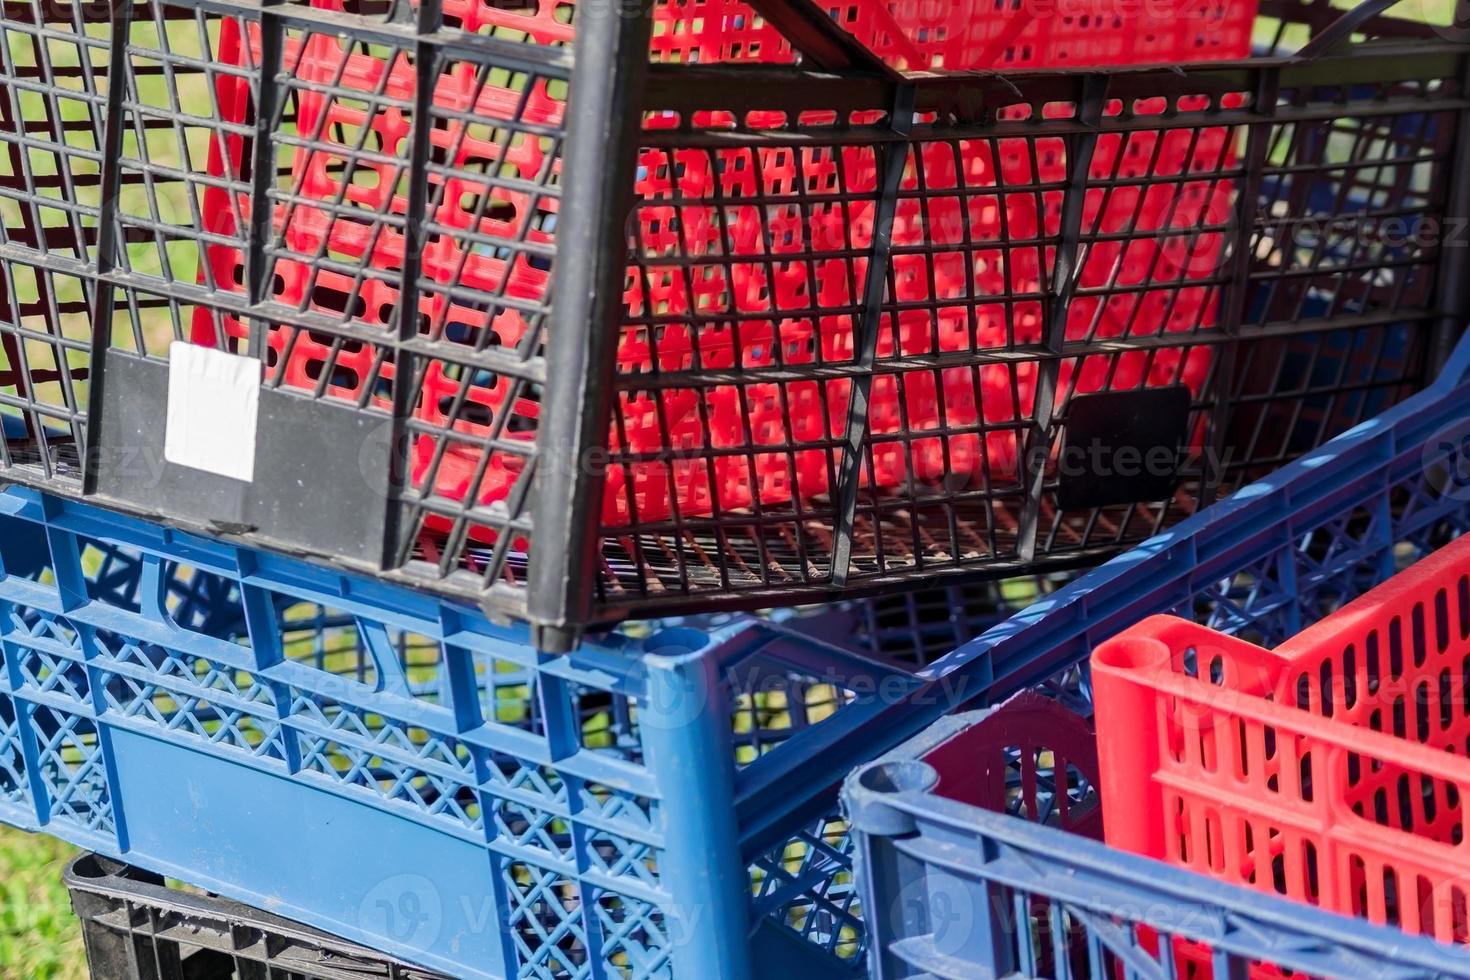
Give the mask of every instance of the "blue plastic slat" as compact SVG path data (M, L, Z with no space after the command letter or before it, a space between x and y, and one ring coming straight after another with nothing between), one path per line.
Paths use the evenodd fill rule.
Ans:
M1069 951L1086 948L1094 978L1109 975L1108 962L1127 966L1131 975L1169 980L1176 976L1173 939L1210 946L1217 978L1244 977L1252 964L1266 964L1315 976L1422 978L1470 977L1470 951L1212 880L1051 828L945 799L932 793L938 774L920 758L935 744L984 717L979 713L945 721L883 760L857 770L845 784L844 799L857 838L862 899L870 915L875 943L868 965L874 980L921 976L959 980L987 976L1067 976ZM1072 924L1064 944L1054 927L1049 942L1034 924L1038 915Z
M841 680L856 667L900 673L857 648L741 616L595 636L571 655L538 654L522 627L496 626L479 611L365 579L154 526L79 502L12 487L0 493L0 660L0 818L275 911L457 976L488 978L738 976L749 974L748 883L732 799L737 766L760 766L760 752L842 710ZM668 677L682 678L701 710L669 696Z

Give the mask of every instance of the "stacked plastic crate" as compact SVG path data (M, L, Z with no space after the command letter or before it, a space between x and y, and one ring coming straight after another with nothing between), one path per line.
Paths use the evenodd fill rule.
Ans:
M1421 38L1414 56L1329 42L1413 33L1401 20L1354 15L1330 27L1308 4L1271 11L1282 26L1318 32L1304 56L1240 65L1257 19L1249 6L1037 15L1025 6L676 2L619 14L588 4L165 2L109 8L6 6L1 167L0 415L6 420L0 500L0 816L459 977L849 974L868 948L835 788L843 775L951 708L1040 684L1074 705L1087 695L1079 661L1042 644L1004 664L951 651L1067 579L1421 388L1464 318L1463 257L1431 234L1388 235L1398 215L1441 229L1466 213L1464 46ZM1068 467L1071 450L1154 458L1146 474ZM154 941L105 913L114 943Z
M1040 717L1025 703L947 719L849 778L843 794L854 828L871 944L867 964L872 977L1105 976L1120 971L1184 977L1315 975L1469 976L1460 856L1465 564L1470 505L1463 450L1470 390L1470 340L1434 388L1090 575L955 652L971 673L1012 661L1043 665L1092 661L1098 732L1054 704ZM1012 796L969 792L977 767L992 759L986 774L1003 788L1041 787L1049 804L1022 812L1036 827L1006 815ZM1112 849L1089 840L1076 816L1102 823Z
M19 7L12 17L14 114L26 113L9 173L7 475L195 530L296 553L464 600L535 627L541 648L569 649L582 631L638 616L784 604L925 582L1094 563L1394 401L1420 384L1445 331L1437 253L1425 235L1355 244L1336 222L1372 198L1383 212L1443 220L1451 113L1360 116L1361 139L1335 141L1320 120L1250 128L1249 87L1215 78L1216 93L1161 90L1156 72L1121 70L1122 62L1201 63L1245 55L1254 18L1250 5L1037 16L1037 10L856 3L814 18L808 4L656 4L645 17L575 19L575 4L335 8L329 3L234 11L174 3L129 10L115 52L79 12ZM1164 452L1150 479L1084 479L1060 460L1098 438ZM1109 65L1110 72L992 77L974 69ZM1402 81L1402 100L1427 99L1437 80ZM1263 135L1254 166L1245 156L1247 128ZM556 266L561 241L590 260ZM92 87L65 84L78 62Z

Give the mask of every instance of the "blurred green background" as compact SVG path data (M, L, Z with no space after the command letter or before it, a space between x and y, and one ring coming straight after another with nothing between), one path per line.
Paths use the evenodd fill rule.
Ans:
M0 979L19 980L85 980L87 973L78 924L72 914L68 896L61 880L62 869L76 852L75 848L43 835L32 835L0 826Z

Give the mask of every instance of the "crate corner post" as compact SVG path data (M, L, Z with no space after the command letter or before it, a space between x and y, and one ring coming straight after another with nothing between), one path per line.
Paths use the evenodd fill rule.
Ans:
M647 704L641 722L643 744L661 802L663 847L660 875L672 905L667 916L674 977L719 977L728 980L753 980L748 922L749 876L740 848L736 814L732 722L717 646L691 650L684 634L662 644L656 634L644 659Z
M579 15L568 101L568 133L564 156L562 219L558 226L558 252L548 349L545 413L538 437L539 456L533 510L535 538L528 576L528 613L538 647L552 652L576 647L582 630L594 617L597 549L604 473L590 462L607 441L612 412L613 382L627 253L626 219L632 205L652 16L650 5L593 5Z

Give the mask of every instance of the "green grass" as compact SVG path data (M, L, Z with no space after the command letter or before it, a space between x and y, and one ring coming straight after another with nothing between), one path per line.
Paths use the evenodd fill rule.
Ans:
M79 926L72 913L68 895L61 878L64 866L77 849L52 838L28 834L0 826L0 977L4 980L85 980L87 973Z

